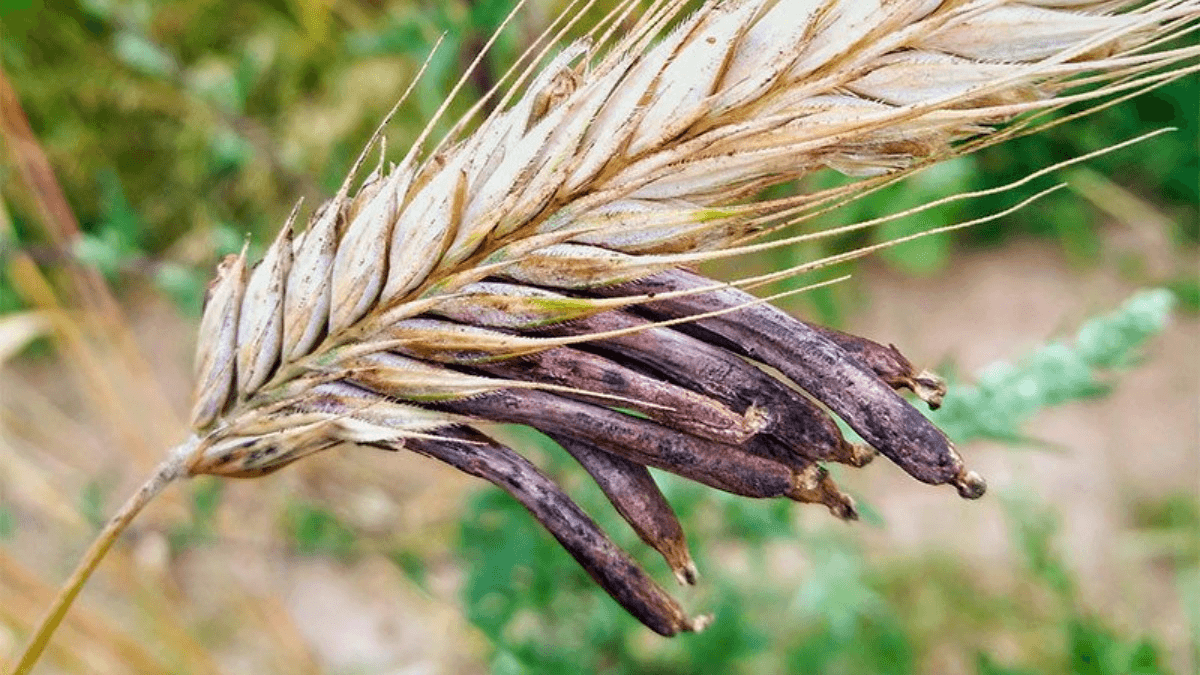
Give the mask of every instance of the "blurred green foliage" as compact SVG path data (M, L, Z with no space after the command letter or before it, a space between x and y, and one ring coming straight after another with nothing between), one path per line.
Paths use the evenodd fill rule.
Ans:
M80 491L77 500L77 508L79 513L94 530L100 530L108 519L105 510L105 499L110 491L110 486L99 480L91 480L86 483Z
M189 518L187 522L173 526L168 533L168 542L172 551L177 554L190 547L211 543L214 538L216 513L222 497L224 482L211 477L198 477L194 483L189 484L190 501Z
M16 518L11 508L4 504L0 504L0 540L8 539L12 537L16 528Z
M327 555L344 560L349 559L354 552L356 537L354 531L341 522L337 516L322 506L300 501L296 501L289 504L285 511L283 520L285 532L293 543L298 553L310 555L318 554Z

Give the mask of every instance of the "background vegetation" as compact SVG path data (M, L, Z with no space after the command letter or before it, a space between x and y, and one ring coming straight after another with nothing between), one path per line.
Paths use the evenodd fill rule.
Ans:
M977 675L1183 673L1200 666L1200 616L1182 612L1200 596L1200 515L1193 480L1117 483L1126 493L1115 518L1130 554L1110 564L1153 576L1172 598L1128 604L1097 601L1095 566L1064 547L1059 525L1073 515L1029 477L1008 476L983 504L965 506L948 492L935 494L934 511L991 510L1006 553L983 564L971 545L888 546L891 531L924 517L874 505L895 483L878 483L858 492L868 522L846 529L788 503L763 503L723 496L665 477L665 491L683 516L703 577L687 604L718 618L700 635L660 641L621 613L511 499L417 460L339 453L254 483L193 482L154 512L114 557L57 643L49 665L63 672L400 672L519 672L972 673ZM45 335L5 368L0 435L0 658L12 651L94 529L148 464L181 433L193 318L214 261L249 238L257 246L274 233L299 195L311 205L333 192L363 142L442 33L446 36L417 92L388 130L391 148L405 148L510 6L509 0L430 2L351 0L5 2L0 3L0 62L76 216L81 234L65 246L51 235L10 138L0 176L0 354L6 359L37 335ZM928 238L890 251L854 270L855 280L794 298L788 307L835 325L853 325L880 296L873 284L954 283L964 264L992 251L1011 258L1032 250L1064 261L1081 286L1102 275L1120 289L1161 288L1085 310L1096 319L1063 313L1055 331L1014 347L986 370L963 372L938 420L956 440L988 439L1009 445L990 466L1033 453L1093 454L1031 438L1026 423L1045 408L1103 396L1120 383L1174 311L1176 324L1194 335L1200 294L1195 265L1200 229L1200 87L1194 76L1073 123L941 166L836 213L822 226L874 217L951 193L997 185L1059 161L1168 125L1180 129L1053 177L1072 186L1009 218L954 236ZM670 576L626 530L577 468L547 440L510 428L507 438L530 451L663 581ZM535 0L515 19L455 107L461 111L500 75L564 3ZM841 249L1002 209L1012 198L998 195L820 246ZM120 301L114 308L79 296L73 260L101 271ZM803 247L736 264L774 269L823 250ZM380 600L405 606L389 633L370 622ZM1152 252L1113 244L1113 229L1153 243ZM971 316L952 343L971 342ZM1195 389L1178 394L1195 418ZM1139 617L1161 610L1163 620L1144 624ZM1182 452L1200 454L1194 432ZM1130 449L1153 461L1155 446ZM820 174L811 186L841 179Z

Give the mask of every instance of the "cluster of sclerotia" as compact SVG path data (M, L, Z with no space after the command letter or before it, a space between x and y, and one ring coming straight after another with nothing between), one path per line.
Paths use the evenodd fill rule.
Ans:
M681 583L695 583L696 574L680 524L646 467L653 467L738 495L824 504L835 517L857 519L854 500L839 490L821 463L834 462L861 468L879 452L917 479L930 484L951 483L966 499L982 496L985 486L980 476L967 470L948 438L895 390L909 389L934 409L946 391L942 380L928 372L915 373L909 361L893 346L803 322L734 288L676 295L672 298L542 328L541 334L570 335L617 332L635 326L642 330L583 344L559 347L516 358L478 364L477 372L571 388L559 391L513 388L434 405L438 409L486 420L526 424L551 436L579 462L637 534L664 557ZM480 433L462 428L455 436L475 443L413 438L407 446L497 484L518 498L612 595L644 623L663 635L699 628L704 619L690 619L551 482L525 459ZM692 273L676 270L628 284L592 289L596 295L660 294L711 287L713 282ZM554 298L555 291L495 283L494 292ZM831 417L832 410L870 444L848 443ZM666 326L654 324L700 314L707 317ZM588 395L585 391L621 398L619 403ZM635 409L641 416L628 415L619 408Z
M665 635L702 628L706 617L692 618L534 464L474 426L474 422L516 423L536 428L560 443L586 470L637 534L664 557L681 583L694 583L697 577L679 521L648 470L649 466L737 495L822 504L840 519L856 519L854 500L839 490L822 464L832 462L861 468L879 452L922 483L954 485L964 498L977 498L985 491L981 477L967 470L948 438L896 390L907 389L935 409L946 391L941 378L915 369L895 347L801 321L739 289L676 268L622 283L554 288L529 273L502 274L469 284L429 305L429 311L392 322L363 349L357 341L327 350L336 366L305 365L303 375L243 398L237 406L253 412L218 426L192 455L189 472L251 477L273 471L309 453L346 441L387 449L415 451L492 482L516 497L613 597L650 628ZM836 414L866 441L866 445L848 442L832 419Z

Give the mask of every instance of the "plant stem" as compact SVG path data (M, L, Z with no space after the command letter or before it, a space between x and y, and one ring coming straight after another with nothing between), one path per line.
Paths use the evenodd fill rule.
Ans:
M60 589L51 606L39 623L11 675L27 675L34 667L83 586L120 535L141 510L168 485L185 474L185 462L198 443L198 439L193 437L173 449L165 460L159 464L143 485L131 496L108 522L85 553L72 574Z

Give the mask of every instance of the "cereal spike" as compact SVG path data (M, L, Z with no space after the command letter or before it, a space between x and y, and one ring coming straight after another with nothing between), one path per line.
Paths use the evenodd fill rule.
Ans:
M245 336L238 341L232 379L209 368L197 390L195 425L206 430L222 415L251 414L308 372L332 372L376 345L383 349L395 323L445 303L468 283L503 276L561 282L579 290L679 265L685 257L727 255L811 205L806 197L744 204L758 190L830 167L858 175L877 175L970 151L996 139L1033 129L1032 113L1148 87L1195 70L1196 47L1152 51L1172 37L1192 31L1200 12L1198 0L1155 0L1139 5L1108 2L1041 3L1040 9L1014 2L954 3L907 0L883 3L846 0L710 0L688 15L685 2L658 2L622 36L624 8L594 40L569 44L515 74L514 104L474 124L469 117L451 125L451 135L427 146L429 125L398 167L387 172L381 128L371 139L334 198L312 217L310 228L296 236L283 294L260 292L283 263L265 265L244 308ZM373 148L380 148L380 164L351 198L353 179ZM935 379L898 373L918 392L935 403L940 387ZM206 358L221 352L207 336L198 343ZM552 323L572 318L548 312L537 320ZM905 416L904 433L925 434ZM604 249L625 256L588 259ZM283 337L277 358L273 352L280 322ZM862 427L871 421L842 409ZM1013 120L1016 124L998 134L992 128ZM849 187L837 199L857 194Z

